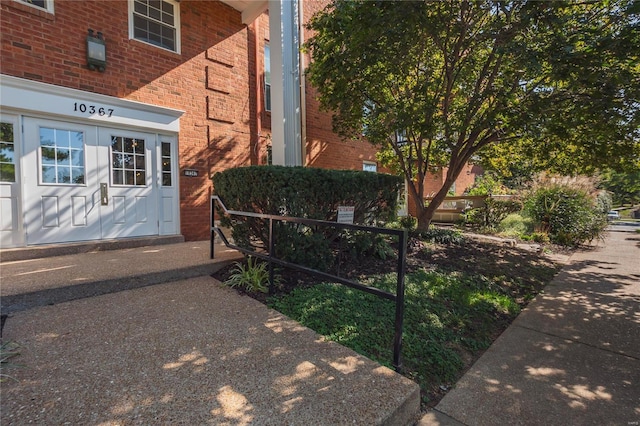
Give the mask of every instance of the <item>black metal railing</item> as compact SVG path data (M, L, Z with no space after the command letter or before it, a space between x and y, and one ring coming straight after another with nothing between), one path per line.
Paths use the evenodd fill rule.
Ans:
M400 230L319 220L240 211L228 210L218 196L211 196L211 205L210 258L214 259L214 238L217 233L225 245L246 254L260 258L269 262L269 280L273 285L274 273L274 264L301 271L318 277L345 285L395 302L395 324L393 365L397 372L401 372L401 356L404 308L404 290L406 255L406 249L408 234L406 230ZM397 282L395 294L348 279L279 259L273 255L275 246L274 225L276 221L302 224L308 226L324 226L342 229L359 230L377 234L397 236L399 240L397 268ZM269 245L267 253L263 253L243 248L229 242L220 228L215 225L215 205L216 201L226 215L258 218L268 220L269 228Z

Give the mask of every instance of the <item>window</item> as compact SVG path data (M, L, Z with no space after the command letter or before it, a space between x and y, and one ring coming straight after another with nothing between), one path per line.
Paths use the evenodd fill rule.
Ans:
M117 136L113 136L111 142L112 168L112 185L121 185L146 186L146 167L145 144L144 139L137 139Z
M84 133L80 131L65 130L42 127L39 129L40 141L41 181L44 184L85 184L84 154Z
M363 171L372 172L377 172L377 164L373 162L369 162L365 161L363 163Z
M162 142L161 146L162 178L162 186L172 186L172 176L171 153L171 144L167 142Z
M179 53L179 4L172 0L133 0L130 20L130 37L137 40Z
M21 3L23 3L38 9L41 9L50 13L53 13L53 0L17 0Z
M397 146L401 147L407 144L408 143L408 139L406 130L397 130L394 135L394 139Z
M270 66L270 46L266 44L264 47L264 91L265 111L271 111L271 89Z
M15 182L15 147L13 123L8 123L2 122L0 125L0 182Z

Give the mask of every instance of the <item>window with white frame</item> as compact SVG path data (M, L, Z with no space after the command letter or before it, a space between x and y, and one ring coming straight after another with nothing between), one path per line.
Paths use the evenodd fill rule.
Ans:
M405 145L408 143L408 139L406 130L398 130L396 131L395 132L394 137L396 145L400 147Z
M0 182L15 182L16 178L16 171L15 173L16 165L15 147L14 132L14 124L10 122L0 122Z
M363 161L363 171L373 172L377 172L377 164L374 162Z
M53 0L16 0L19 2L33 7L39 9L46 11L50 13L53 13Z
M271 89L270 66L270 46L267 44L265 44L264 49L264 91L265 111L271 111Z
M178 53L180 52L180 46L179 3L172 0L134 0L129 2L130 6L130 37L137 40L147 43Z

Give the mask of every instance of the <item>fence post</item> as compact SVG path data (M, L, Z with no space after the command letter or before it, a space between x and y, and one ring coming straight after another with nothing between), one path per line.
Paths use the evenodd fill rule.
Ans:
M393 362L396 372L401 373L402 367L401 353L402 347L403 320L404 316L405 277L406 255L406 250L408 235L408 231L405 229L399 237L398 260L396 298L395 321L394 352Z
M273 218L269 218L269 275L269 279L270 289L273 289L274 285L274 266L272 260L274 253L275 240L274 235L274 223Z
M210 259L214 259L214 247L215 229L215 225L214 204L215 200L212 196L210 199Z

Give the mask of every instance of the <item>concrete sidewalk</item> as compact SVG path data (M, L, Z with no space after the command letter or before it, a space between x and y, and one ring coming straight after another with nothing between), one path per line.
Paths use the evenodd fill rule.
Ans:
M210 261L207 241L92 253L1 263L3 312L12 312L3 331L3 341L18 342L21 355L14 361L23 367L2 371L16 379L4 381L0 389L0 425L38 424L43 425L205 425L327 425L346 424L369 425L407 425L418 419L420 394L416 383L336 343L324 341L321 336L247 296L242 296L208 276L220 264L238 257L238 253L217 246L215 262Z
M422 418L419 425L574 425L640 425L640 236L633 227L612 226L605 240L591 250L577 252L549 286L519 316L432 411Z

